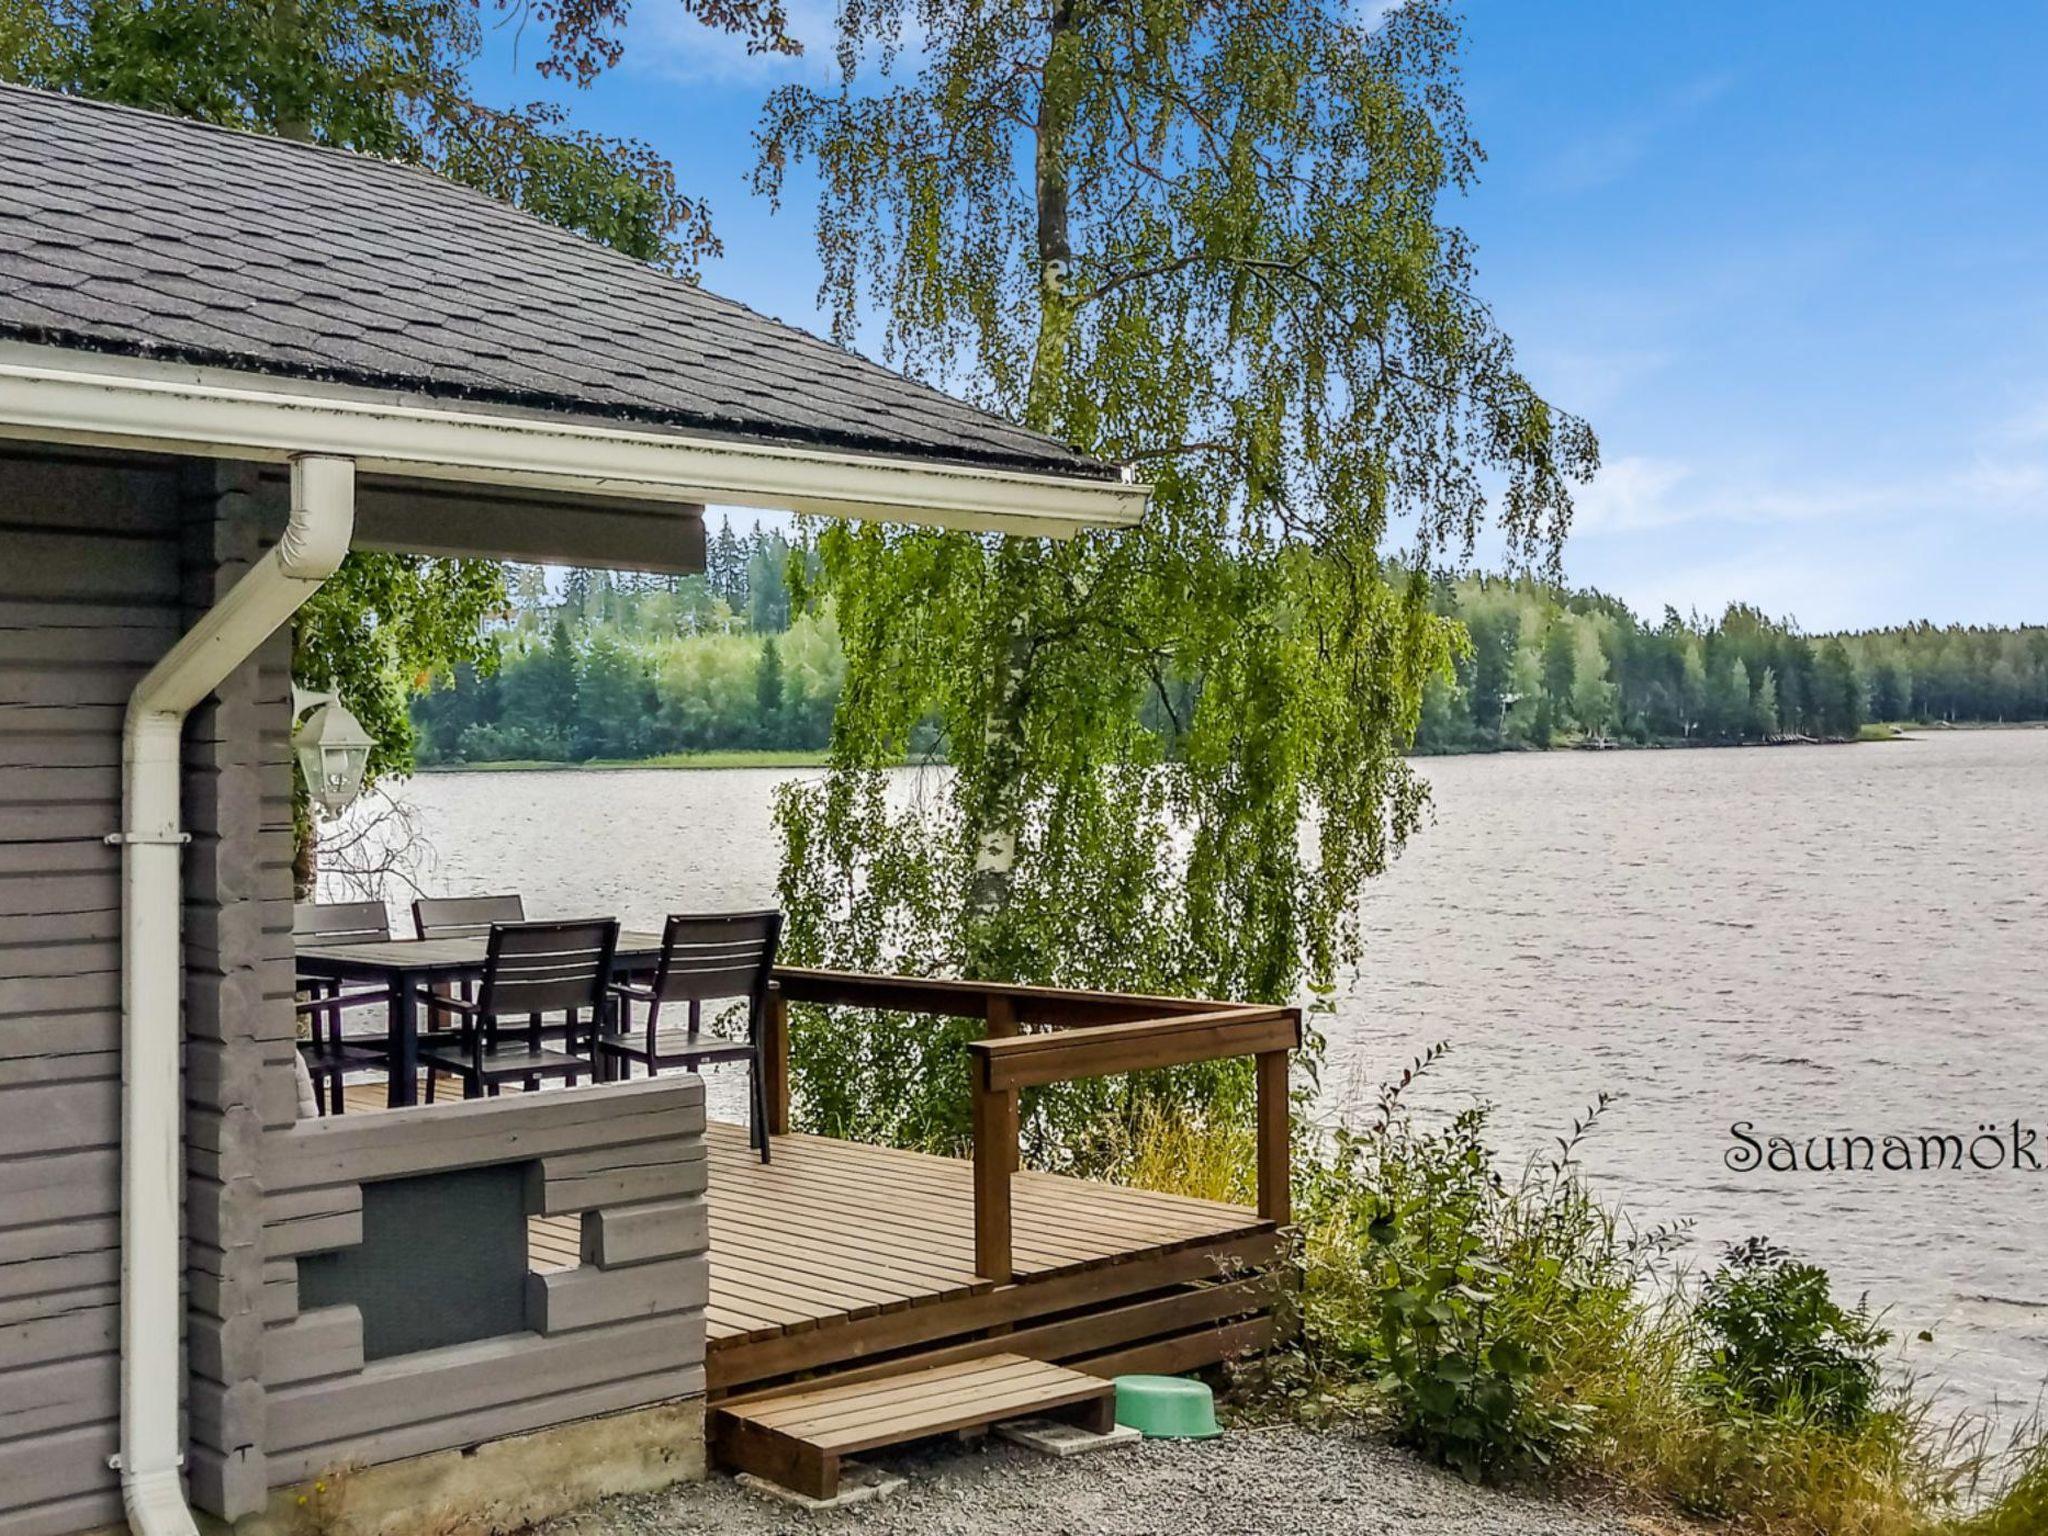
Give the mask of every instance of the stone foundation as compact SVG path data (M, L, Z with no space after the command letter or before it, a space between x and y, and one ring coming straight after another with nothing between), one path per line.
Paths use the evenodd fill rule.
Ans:
M228 1524L202 1514L198 1518L206 1536L487 1536L514 1531L612 1495L653 1491L706 1476L703 1398L693 1397L578 1421L457 1450L443 1451L369 1467L335 1467L309 1483L273 1490L266 1509Z

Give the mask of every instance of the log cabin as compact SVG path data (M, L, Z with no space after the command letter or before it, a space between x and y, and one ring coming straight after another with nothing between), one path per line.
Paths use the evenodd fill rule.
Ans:
M780 1397L990 1366L1023 1407L1089 1396L1070 1376L1199 1366L1268 1340L1286 1185L1286 1050L1300 1038L1296 1011L784 968L777 977L768 1163L706 1114L694 1072L424 1106L395 1084L344 1114L304 1116L296 1089L290 617L354 549L687 573L703 569L707 503L1055 538L1138 521L1148 490L1131 474L416 167L0 85L0 1536L317 1529L344 1495L357 1534L473 1524L507 1529L603 1494L703 1475L712 1458L828 1492L838 1457ZM1094 1185L1016 1167L1017 1094L1037 1084L1229 1055L1258 1057L1263 1139L1258 1210ZM977 1018L973 1157L940 1158L795 1133L785 1057L788 1007Z

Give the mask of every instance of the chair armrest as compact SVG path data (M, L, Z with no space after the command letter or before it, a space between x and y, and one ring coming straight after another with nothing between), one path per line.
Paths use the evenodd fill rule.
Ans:
M477 1004L459 997L434 991L427 987L415 988L414 997L421 1004L430 1009L459 1013L475 1017L479 1011Z
M644 1002L654 1002L659 1000L653 989L622 983L611 983L607 989L614 995Z

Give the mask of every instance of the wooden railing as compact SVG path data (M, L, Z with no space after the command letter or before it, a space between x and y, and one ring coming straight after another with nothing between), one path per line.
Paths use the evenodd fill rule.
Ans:
M1302 1043L1301 1011L1293 1008L1066 989L779 967L766 1021L768 1131L786 1135L790 1127L787 1010L789 1002L984 1019L988 1037L968 1044L973 1138L974 1237L977 1272L1001 1285L1013 1279L1011 1181L1019 1160L1018 1099L1023 1088L1250 1055L1256 1063L1257 1200L1260 1217L1281 1224L1290 1218L1289 1054Z

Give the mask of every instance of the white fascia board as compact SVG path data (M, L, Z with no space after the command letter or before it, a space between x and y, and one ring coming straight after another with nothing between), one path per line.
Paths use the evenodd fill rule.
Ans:
M1151 488L1133 479L1100 480L746 443L475 406L461 409L395 395L45 347L0 343L0 437L276 462L307 454L348 457L364 472L699 504L731 504L804 513L1058 537L1087 528L1131 526L1141 519Z

